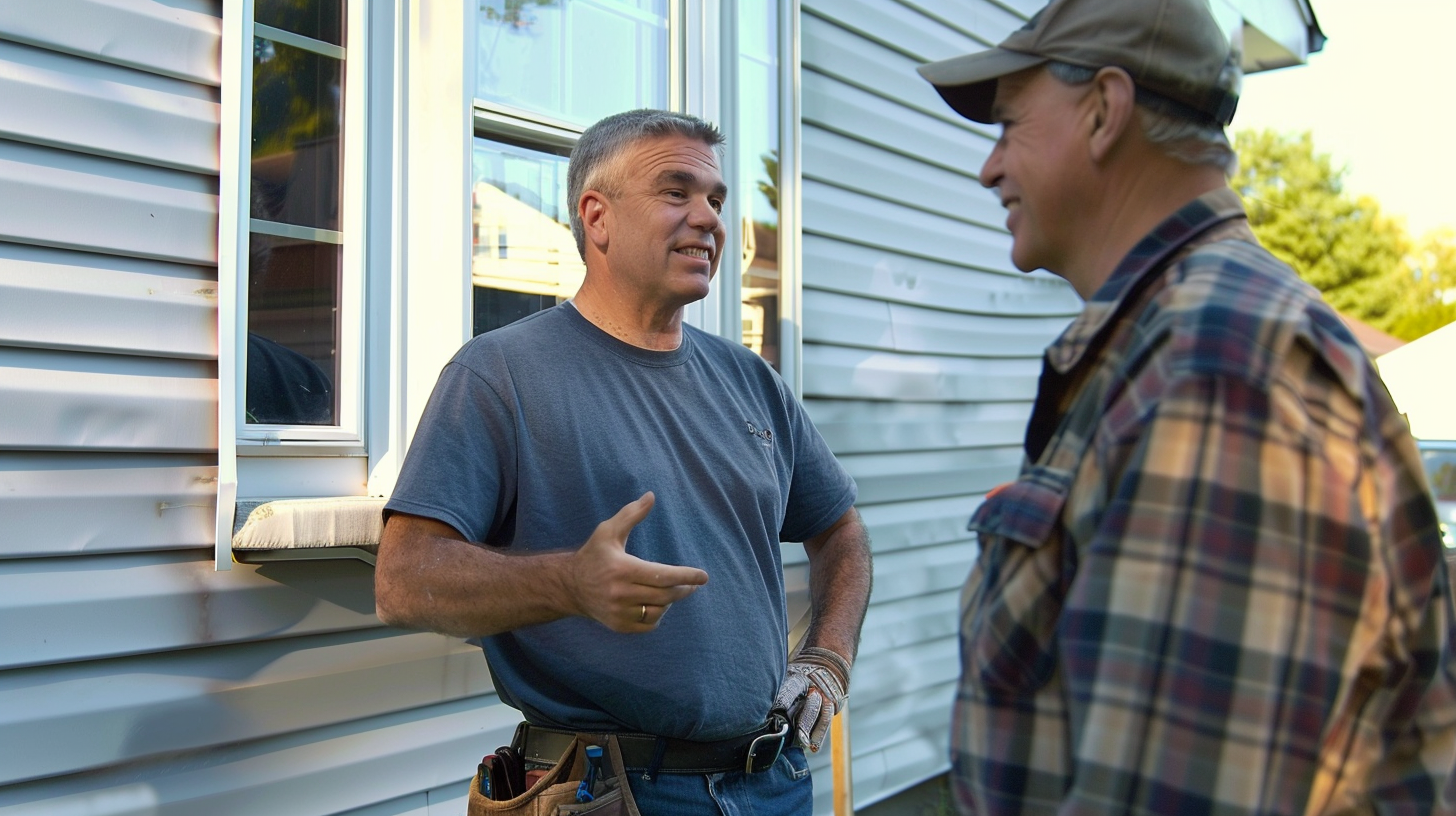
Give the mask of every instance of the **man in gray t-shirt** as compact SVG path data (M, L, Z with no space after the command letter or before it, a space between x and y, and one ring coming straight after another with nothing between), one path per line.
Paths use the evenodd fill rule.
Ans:
M683 306L705 296L724 247L721 207L726 194L716 155L723 138L711 125L682 114L637 110L609 117L586 131L574 151L568 178L575 235L588 271L574 300L474 339L444 368L389 503L376 580L378 613L386 623L482 639L497 690L535 729L649 735L623 741L634 795L643 814L736 812L735 797L779 813L809 813L811 794L802 752L789 741L759 740L753 773L743 772L752 740L788 729L793 742L818 751L831 716L843 703L871 583L868 538L853 505L856 489L778 376L750 350L682 324ZM803 647L789 657L780 541L804 541L809 558L812 622Z

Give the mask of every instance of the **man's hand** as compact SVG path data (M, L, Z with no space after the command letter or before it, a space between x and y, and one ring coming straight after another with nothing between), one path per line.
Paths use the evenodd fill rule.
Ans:
M631 530L649 514L655 502L654 494L648 491L638 499L624 506L612 517L600 523L586 543L574 554L571 567L571 591L580 615L595 619L614 631L622 633L639 633L654 630L670 605L688 596L709 579L705 571L696 568L661 564L643 560L626 553L626 542Z
M833 717L847 702L850 665L846 659L831 650L815 647L802 647L788 665L787 676L774 701L774 709L787 711L797 744L816 754L821 748Z

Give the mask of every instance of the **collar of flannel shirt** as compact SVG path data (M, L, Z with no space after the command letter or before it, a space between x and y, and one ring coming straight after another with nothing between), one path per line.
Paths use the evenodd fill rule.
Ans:
M1121 262L1109 278L1086 303L1081 314L1046 351L1046 363L1064 375L1077 365L1099 334L1111 330L1112 317L1119 312L1124 302L1142 280L1164 266L1164 261L1214 226L1235 219L1245 219L1246 215L1238 195L1231 189L1224 187L1194 199L1163 222L1140 241Z

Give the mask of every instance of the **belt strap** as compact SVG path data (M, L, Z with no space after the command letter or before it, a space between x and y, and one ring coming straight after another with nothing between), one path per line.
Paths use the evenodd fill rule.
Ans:
M624 770L646 770L650 772L708 774L735 771L759 772L772 766L784 748L788 747L789 731L786 720L773 718L763 726L750 733L721 741L705 742L656 737L652 735L628 733L612 733L619 745ZM522 723L519 729L520 750L528 763L550 764L556 762L577 736L605 738L609 735L573 732Z

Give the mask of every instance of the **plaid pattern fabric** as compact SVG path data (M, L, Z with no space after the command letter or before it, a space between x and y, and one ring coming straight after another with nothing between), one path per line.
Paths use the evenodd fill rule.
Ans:
M1316 293L1255 243L1236 195L1224 189L1190 203L1140 243L1046 355L1041 391L1028 432L1028 458L1018 479L990 494L970 521L983 549L962 597L962 673L952 731L955 792L961 811L992 816L1031 814L1424 814L1456 812L1451 770L1456 754L1456 675L1452 665L1453 607L1437 522L1415 445L1367 357Z

